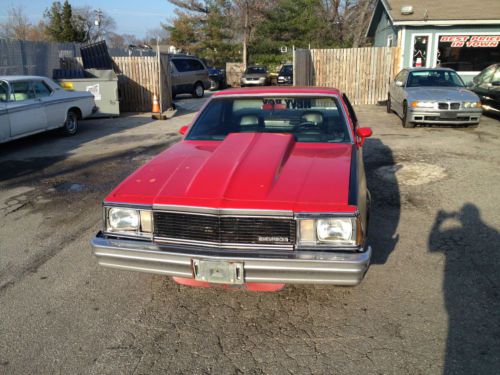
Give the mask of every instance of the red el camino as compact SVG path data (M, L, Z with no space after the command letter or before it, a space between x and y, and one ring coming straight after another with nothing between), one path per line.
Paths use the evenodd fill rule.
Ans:
M372 134L370 128L358 128L355 114L346 96L335 89L269 87L257 89L234 89L215 94L202 109L191 126L181 128L184 139L163 152L131 175L104 199L104 228L92 240L94 254L102 266L173 276L176 282L187 285L236 287L252 290L278 290L288 283L358 285L369 267L371 249L366 243L370 201L365 179L362 151L364 140Z

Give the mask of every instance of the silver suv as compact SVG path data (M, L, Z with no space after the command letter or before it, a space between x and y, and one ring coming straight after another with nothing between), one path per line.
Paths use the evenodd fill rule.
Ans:
M193 56L181 55L170 55L171 67L172 91L173 99L178 94L188 93L192 94L193 97L200 98L204 96L204 91L210 87L209 73L207 68L204 63L200 59Z

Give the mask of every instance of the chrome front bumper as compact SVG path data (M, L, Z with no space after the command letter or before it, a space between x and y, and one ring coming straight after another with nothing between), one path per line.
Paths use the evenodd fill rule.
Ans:
M91 242L94 254L100 265L107 267L194 279L193 260L212 260L243 263L244 282L253 283L285 283L308 284L327 284L353 286L361 282L369 266L372 251L369 246L365 252L347 253L337 253L321 251L287 251L280 255L265 256L261 253L257 254L244 253L235 255L228 255L221 252L214 254L200 248L189 251L174 245L158 245L151 242L105 238L100 232Z
M409 118L408 121L418 123L445 124L474 124L479 123L482 112L480 109L476 111L452 110L434 110L410 109L408 113Z

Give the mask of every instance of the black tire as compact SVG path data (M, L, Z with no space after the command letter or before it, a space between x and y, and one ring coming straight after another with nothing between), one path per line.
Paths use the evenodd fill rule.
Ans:
M197 82L194 86L193 90L192 95L194 98L202 98L204 95L204 88L202 84L203 83Z
M219 81L214 80L212 84L211 85L210 89L211 91L215 91L220 89L220 85L221 86Z
M388 95L388 97L386 105L386 109L387 113L392 113L391 102L390 95Z
M78 121L79 117L78 113L74 110L69 110L66 117L66 120L62 128L62 133L67 136L71 136L76 134L78 129Z
M403 104L403 111L402 122L402 126L405 128L413 128L415 127L415 123L409 122L407 117L408 107L407 103L405 101Z

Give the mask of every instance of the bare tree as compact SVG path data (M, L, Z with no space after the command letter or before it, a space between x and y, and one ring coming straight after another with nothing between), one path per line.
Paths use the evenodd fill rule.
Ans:
M7 19L4 23L0 24L0 35L5 38L10 38L23 40L27 40L31 28L33 27L27 16L25 15L24 10L22 6L18 6L16 7L12 6L7 9Z
M116 29L116 24L113 18L105 12L99 10L99 26L97 26L95 22L97 17L97 10L95 10L89 6L83 6L85 7L73 8L73 17L78 29L85 34L85 41L94 42L112 32Z

